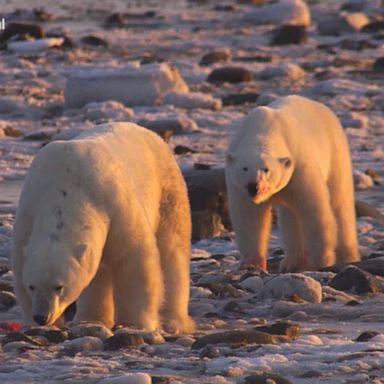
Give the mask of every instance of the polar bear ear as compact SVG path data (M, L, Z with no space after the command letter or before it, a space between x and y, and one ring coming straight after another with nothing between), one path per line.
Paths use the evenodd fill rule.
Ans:
M77 244L74 248L74 256L78 261L82 261L81 260L85 254L87 249L87 245L85 244Z
M232 152L227 152L226 157L226 162L229 164L233 164L234 162L236 157L235 154L231 153Z
M289 157L282 157L284 158L279 158L280 163L287 169L291 167L292 163L292 159Z

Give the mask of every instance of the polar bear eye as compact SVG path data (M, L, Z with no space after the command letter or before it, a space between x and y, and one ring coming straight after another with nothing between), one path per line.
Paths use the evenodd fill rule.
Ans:
M35 287L33 285L29 285L28 287L30 291L34 291Z
M269 173L269 168L264 168L263 170L266 174Z
M245 166L243 167L243 171L248 171L249 168Z
M59 293L63 290L64 287L60 285L58 286L56 286L55 289L56 292Z

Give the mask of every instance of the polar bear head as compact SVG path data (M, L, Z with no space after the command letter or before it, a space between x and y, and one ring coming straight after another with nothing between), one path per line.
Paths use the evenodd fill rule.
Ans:
M93 271L94 267L91 262L92 258L92 248L84 244L77 244L73 246L63 241L42 241L37 244L31 244L25 248L25 261L23 269L23 283L25 288L32 300L32 317L35 322L41 325L50 325L55 323L60 317L68 306L77 300L81 293L88 285L93 277Z
M228 152L226 157L227 169L227 179L232 183L242 190L245 195L255 204L261 203L266 201L272 196L284 188L288 183L291 178L293 171L293 163L292 158L288 156L284 157L277 157L264 153L253 153L249 151L236 154Z

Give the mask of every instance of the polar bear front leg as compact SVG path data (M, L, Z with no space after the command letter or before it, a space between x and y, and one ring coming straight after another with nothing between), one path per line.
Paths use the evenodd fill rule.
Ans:
M159 326L159 312L163 297L163 279L160 264L159 252L157 248L156 241L152 231L148 229L147 233L142 233L136 238L137 243L130 242L126 244L128 255L123 262L114 269L114 291L115 313L116 324L132 326L147 330L156 330Z
M265 271L267 268L267 253L272 220L272 205L268 202L255 205L242 196L238 196L237 193L231 193L229 188L229 206L231 219L236 235L238 246L242 256L242 265L253 265Z
M101 264L96 275L87 288L83 292L77 302L77 307L76 314L73 321L74 323L84 321L101 322L106 326L110 328L114 325L114 315L112 271L106 265Z
M308 253L308 268L311 270L316 270L335 264L335 253L337 234L336 222L331 208L329 194L327 186L320 173L316 173L306 176L304 172L294 181L293 188L289 189L291 194L290 198L292 206L297 208L297 214L303 230L304 247Z
M303 242L302 229L295 213L291 209L281 206L278 209L278 221L279 231L282 237L282 241L285 254L284 258L280 264L279 269L282 272L295 272L305 270L307 267L308 262L305 255Z

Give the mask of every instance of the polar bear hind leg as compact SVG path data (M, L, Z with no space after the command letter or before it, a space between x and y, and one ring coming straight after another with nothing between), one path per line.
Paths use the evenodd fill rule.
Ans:
M191 223L188 215L190 210L186 192L181 194L179 190L172 190L180 183L175 183L168 191L164 192L159 226L156 234L158 247L160 252L160 260L164 285L164 300L161 313L163 327L168 331L174 333L179 333L190 332L194 330L194 323L188 314L189 292L190 287L189 278Z
M279 231L281 235L285 256L280 264L279 268L281 272L295 272L305 270L308 268L308 255L304 248L302 228L298 219L293 211L285 207L281 206L278 209L278 221Z

